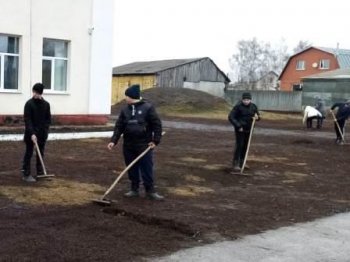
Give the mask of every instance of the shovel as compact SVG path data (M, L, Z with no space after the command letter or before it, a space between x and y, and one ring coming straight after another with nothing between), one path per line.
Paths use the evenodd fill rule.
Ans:
M35 147L36 148L36 152L40 160L41 164L41 165L43 169L44 174L43 175L39 175L35 177L39 179L42 178L47 178L56 176L52 174L47 174L46 168L40 151L37 141L34 141Z

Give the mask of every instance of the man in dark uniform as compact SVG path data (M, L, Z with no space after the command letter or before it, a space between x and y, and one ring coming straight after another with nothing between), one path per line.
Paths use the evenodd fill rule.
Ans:
M253 103L251 101L252 98L250 93L242 93L242 100L234 106L229 115L228 119L235 129L236 143L233 158L233 171L240 171L241 167L242 167L247 149L253 118L257 116L257 120L260 119L258 110L257 106Z
M344 136L344 130L345 122L350 116L350 100L349 100L344 103L336 103L332 105L331 110L333 110L336 108L338 108L335 118L336 116L336 123L335 121L334 126L337 138L336 139L336 143L342 145L343 145L345 141L343 140ZM338 129L337 123L338 123L339 127ZM340 127L340 131L339 129Z
M24 141L26 145L26 150L24 155L23 162L22 170L23 180L27 182L35 182L36 180L31 174L31 160L33 153L34 146L34 142L37 142L41 153L42 157L44 157L44 153L46 141L48 137L49 127L51 123L51 116L50 105L42 96L44 88L44 85L40 83L36 83L32 89L33 94L32 98L27 101L24 108L24 118L25 126ZM39 158L37 154L36 161L36 167L37 175L43 175L43 169Z
M156 112L154 106L140 97L140 85L132 85L125 91L126 101L128 105L122 109L115 125L114 132L108 147L111 150L117 143L123 133L123 152L126 166L128 165L144 151L150 146L152 149L145 155L128 171L129 179L131 182L131 190L123 196L128 197L139 197L140 174L141 174L147 198L154 200L163 200L163 197L156 193L154 188L153 165L153 148L160 143L162 131L162 126L161 121Z

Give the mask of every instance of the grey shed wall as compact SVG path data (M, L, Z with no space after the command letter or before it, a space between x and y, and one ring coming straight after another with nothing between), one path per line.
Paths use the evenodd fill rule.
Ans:
M302 102L303 106L310 105L314 105L317 96L324 99L327 107L331 106L334 102L343 102L350 98L350 79L304 79L303 81Z
M157 87L183 87L185 82L198 82L202 81L213 82L221 82L225 83L226 80L222 74L213 63L210 59L204 59L183 65L170 69L159 72L156 77L157 81Z

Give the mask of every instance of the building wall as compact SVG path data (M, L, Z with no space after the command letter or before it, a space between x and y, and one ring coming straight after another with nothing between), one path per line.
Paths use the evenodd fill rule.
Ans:
M134 75L136 76L114 76L112 79L112 104L118 103L119 102L125 98L125 90L130 86L134 84L139 84L142 90L148 89L154 87L156 79L154 75L150 75L142 76Z
M113 6L114 0L93 0L93 9L92 22L90 25L93 30L90 36L91 40L91 54L89 63L90 67L90 82L88 108L88 114L110 114L111 106L111 78L113 62L112 61L113 39Z
M187 64L163 71L158 73L156 86L161 87L184 87L184 82L190 82L197 83L201 81L210 82L220 82L225 83L226 80L219 70L216 67L211 60L207 58L208 59L204 59L191 63Z
M110 113L110 78L112 63L112 20L113 0L16 0L0 0L0 33L20 36L20 46L19 87L16 92L0 91L0 115L22 115L24 103L31 97L31 88L34 83L42 81L42 54L43 38L49 38L69 41L68 56L68 75L67 92L44 91L44 96L51 104L52 114L61 115L106 115ZM91 33L91 27L95 27Z
M338 78L340 79L304 79L303 83L303 87L302 98L303 105L309 105L313 106L315 103L317 97L324 99L327 107L331 107L333 103L338 102L344 102L350 98L350 79L344 79Z
M205 92L215 96L222 97L224 97L225 83L219 82L209 82L201 81L199 82L184 82L184 88L187 88Z
M253 88L253 89L258 90L268 90L272 91L277 90L276 87L277 89L278 76L272 73L268 74L261 79L254 83Z
M337 61L333 54L328 53L314 48L312 48L291 58L280 79L280 91L293 91L293 84L301 84L301 78L307 76L332 70L339 68L339 66ZM316 68L312 67L312 63L317 63L318 66L321 59L330 59L330 69L321 69L317 66ZM296 70L297 60L305 60L305 70Z

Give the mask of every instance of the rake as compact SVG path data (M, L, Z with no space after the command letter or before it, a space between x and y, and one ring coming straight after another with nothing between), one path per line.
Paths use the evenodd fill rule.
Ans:
M246 165L246 163L248 156L250 146L252 135L254 128L256 120L256 117L253 117L253 119L250 131L247 147L243 163L240 171L238 172L232 172L232 174L237 175L245 175L243 176L248 175L243 173Z
M93 202L100 205L107 206L111 205L112 201L106 198L106 197L114 188L127 171L140 159L151 149L151 146L148 146L146 150L145 150L136 158L123 170L115 180L112 185L108 188L101 198L97 199L93 199L92 202Z
M39 179L42 178L48 178L56 176L52 174L47 174L46 168L40 151L37 141L34 141L35 149L36 147L36 152L40 160L41 165L43 169L44 174L43 175L39 175L35 177Z

